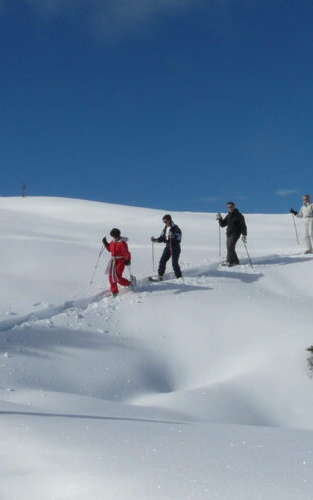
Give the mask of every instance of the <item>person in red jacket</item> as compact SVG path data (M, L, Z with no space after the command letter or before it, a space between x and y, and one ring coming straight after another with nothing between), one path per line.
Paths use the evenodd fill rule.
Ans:
M121 233L119 229L113 228L110 233L113 239L111 242L108 242L105 236L102 241L106 249L110 252L112 257L107 269L109 276L109 280L112 293L113 296L117 296L119 292L117 284L127 287L131 285L131 281L130 281L122 277L125 265L130 265L131 259L131 255L128 249L128 245L121 237Z

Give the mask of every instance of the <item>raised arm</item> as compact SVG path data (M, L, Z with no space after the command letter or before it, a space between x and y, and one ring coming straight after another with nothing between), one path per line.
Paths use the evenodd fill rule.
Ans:
M302 206L298 212L294 209L292 208L290 209L290 213L297 217L302 218L303 216Z
M164 229L159 237L151 237L151 241L154 242L162 243L165 242L165 232Z
M300 218L303 218L303 211L302 206L300 209L295 215Z
M227 226L228 222L228 215L226 215L225 218L220 217L218 220L220 226L223 227Z
M110 252L110 245L106 239L105 235L102 240L103 245L104 245L108 252Z

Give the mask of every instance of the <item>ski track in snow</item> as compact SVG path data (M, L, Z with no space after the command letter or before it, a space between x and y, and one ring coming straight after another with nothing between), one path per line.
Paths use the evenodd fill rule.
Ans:
M17 327L27 324L33 324L38 321L51 319L67 311L80 310L85 310L91 305L99 302L105 298L111 298L111 291L107 289L88 297L83 297L76 299L70 299L59 305L54 305L38 311L19 316L14 315L13 319L0 321L0 332L8 331ZM216 277L221 278L231 272L234 278L238 278L250 283L262 275L254 272L254 270L242 272L242 269L244 264L240 266L241 270L240 272L223 268L219 271L219 263L213 263L209 265L196 268L184 270L184 276L189 278L193 277L196 285L197 279L203 277ZM123 296L126 293L135 293L139 294L149 289L153 285L147 277L137 280L137 285L136 290L121 289L119 294ZM169 289L169 281L175 279L174 273L166 273L162 282L158 282L163 290ZM188 286L183 281L180 286L184 292ZM33 305L36 306L40 304L40 302Z
M247 283L251 283L263 277L262 271L270 266L285 265L291 262L300 262L307 261L309 258L298 257L298 254L292 255L283 255L273 254L255 258L253 268L249 264L248 260L241 259L241 265L230 269L221 266L219 262L215 262L205 266L199 266L198 268L184 269L183 272L185 278L193 279L194 285L199 285L199 278L217 278L230 277L241 280ZM82 310L86 309L91 305L99 302L105 298L111 298L110 290L106 289L91 296L68 300L59 305L54 305L38 311L29 313L21 316L15 316L9 320L4 320L0 321L0 332L8 331L17 327L27 324L33 324L38 321L51 319L67 311ZM154 284L146 277L137 280L137 286L135 291L121 288L120 293L122 296L126 293L134 293L139 294L149 289ZM168 289L169 281L175 278L174 274L171 272L165 274L163 282L158 282L162 290ZM182 282L179 287L184 291L189 285ZM39 303L33 305L36 307ZM204 286L202 280L201 285Z
M8 320L0 321L0 331L7 331L17 327L22 326L26 324L32 324L38 321L50 319L65 312L69 310L79 309L83 310L87 308L88 306L101 300L106 296L109 296L109 292L104 291L92 296L74 300L69 300L58 306L54 306L34 312L32 312L22 316L18 316L13 319Z

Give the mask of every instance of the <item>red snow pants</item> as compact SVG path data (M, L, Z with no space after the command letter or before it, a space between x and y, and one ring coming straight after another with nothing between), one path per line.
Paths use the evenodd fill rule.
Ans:
M126 287L130 285L130 281L126 279L122 276L125 266L124 259L118 259L112 262L112 266L109 275L109 280L111 288L112 293L114 294L118 293L118 288L117 284L119 284Z

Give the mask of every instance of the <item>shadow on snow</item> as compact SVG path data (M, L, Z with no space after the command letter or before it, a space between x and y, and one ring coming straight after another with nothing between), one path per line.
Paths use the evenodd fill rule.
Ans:
M172 283L165 281L158 283L152 283L148 286L144 286L140 288L140 292L147 292L152 293L156 291L174 291L174 294L179 294L188 292L213 290L213 287L202 286L190 285L183 283Z
M125 417L121 417L85 415L55 413L35 412L17 411L3 410L5 411L0 411L0 415L21 416L37 417L60 418L85 419L91 420L108 421L134 422L147 423L167 424L184 425L188 425L188 422L169 420L151 419L145 418Z

